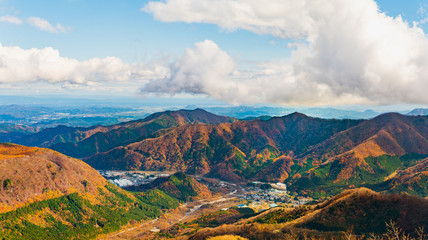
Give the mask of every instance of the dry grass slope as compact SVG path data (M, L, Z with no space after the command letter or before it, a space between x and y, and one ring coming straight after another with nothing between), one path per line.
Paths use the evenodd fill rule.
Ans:
M77 192L86 197L93 202L97 203L97 189L105 185L106 181L98 172L82 161L68 157L52 150L40 148L27 147L11 144L0 144L0 179L2 186L0 189L0 213L14 209L36 201L49 199Z

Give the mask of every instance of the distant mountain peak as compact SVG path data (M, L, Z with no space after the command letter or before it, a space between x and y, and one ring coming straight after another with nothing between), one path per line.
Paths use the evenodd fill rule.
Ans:
M407 115L418 116L427 116L428 114L428 109L426 108L417 108L413 110L408 113Z
M399 117L401 118L405 118L405 115L395 112L387 112L389 113L385 113L378 115L380 116L378 116L373 119L389 118L395 118Z
M407 121L410 119L409 116L404 115L396 112L390 112L388 113L384 113L372 119L367 121L367 122L382 123L387 123L385 122L391 123L396 122Z
M212 113L205 110L201 108L196 108L194 109L188 109L172 110L168 110L161 112L154 113L145 118L146 119L138 120L139 121L143 121L153 119L166 114L170 115L171 114L176 114L181 115L179 114L186 115L199 115L203 114L209 116L226 118L230 118L229 117L218 115Z
M295 113L292 113L288 115L284 116L285 117L290 117L294 119L303 119L310 118L310 117L302 113L298 112L293 112Z
M198 108L198 106L194 105L188 105L183 109L189 110L193 110Z
M201 108L197 108L193 109L181 109L175 112L180 112L195 113L207 113L215 115L215 114L209 112Z

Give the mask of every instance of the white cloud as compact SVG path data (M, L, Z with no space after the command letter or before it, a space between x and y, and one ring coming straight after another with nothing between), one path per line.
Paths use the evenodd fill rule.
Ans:
M183 21L188 23L195 22L216 24L223 28L230 30L238 29L245 29L260 34L270 34L278 37L282 37L286 38L290 37L297 38L304 37L313 26L313 21L307 13L306 4L307 1L277 0L266 1L252 0L186 0L168 0L164 1L149 2L142 10L153 14L156 19L167 22ZM295 10L303 10L306 12L293 11ZM283 16L285 12L288 16Z
M58 23L55 26L50 23L46 20L38 17L30 17L27 19L27 23L44 31L45 31L53 33L64 33L68 32L68 31L65 27ZM14 24L21 25L23 22L20 18L13 16L10 15L0 16L0 22L6 22Z
M233 72L235 65L232 58L223 51L212 41L207 40L203 42L196 43L194 49L186 49L184 55L170 66L171 70L170 76L160 80L153 80L142 89L145 92L153 92L175 94L186 92L210 94L215 96L224 86L227 82L223 81Z
M187 50L183 57L172 66L173 73L170 78L158 82L152 81L145 90L170 93L182 92L195 93L204 93L220 99L235 103L256 102L273 102L277 103L319 105L332 104L379 104L412 103L428 104L428 82L426 78L428 66L428 39L423 30L416 25L410 26L400 16L393 18L381 13L373 0L272 0L268 1L248 0L167 0L149 2L142 10L153 14L156 19L169 22L179 21L188 22L211 23L226 29L244 29L259 34L266 34L285 39L295 39L296 43L290 45L293 49L292 55L280 62L271 62L261 63L259 71L244 71L238 72L220 65L217 61L212 61L198 45L192 50ZM199 60L187 65L186 58ZM186 74L173 74L176 69ZM215 51L223 53L218 47Z
M22 24L22 20L19 18L14 16L6 15L5 16L1 16L0 18L0 22L6 22L19 25Z
M42 30L45 31L53 33L64 33L68 32L66 30L61 24L57 23L56 26L54 26L46 20L38 17L30 17L26 20L29 24Z
M96 85L97 82L114 82L121 81L125 84L131 81L137 81L141 84L150 79L161 78L170 73L169 70L161 65L153 64L128 64L124 63L118 58L114 57L98 58L94 58L84 61L79 61L75 59L60 56L59 51L50 47L42 49L23 49L19 47L14 47L2 46L0 43L0 84L6 84L13 83L43 81L51 83L63 83L79 85Z
M235 104L272 102L294 104L313 104L314 101L319 101L326 94L330 94L329 90L322 84L307 84L304 74L293 74L294 68L288 61L276 61L261 63L254 67L254 71L238 71L235 63L231 57L225 52L220 49L214 42L207 40L195 44L194 48L185 50L183 56L176 61L170 66L171 70L171 74L163 79L153 79L141 89L143 93L164 93L172 95L183 93L204 94ZM333 101L326 99L329 104L340 104L343 99L350 96L344 95Z

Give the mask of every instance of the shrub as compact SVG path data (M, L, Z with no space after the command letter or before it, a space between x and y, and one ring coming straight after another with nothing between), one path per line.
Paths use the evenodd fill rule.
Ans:
M3 188L4 190L8 190L11 186L11 180L9 179L5 179L3 182Z

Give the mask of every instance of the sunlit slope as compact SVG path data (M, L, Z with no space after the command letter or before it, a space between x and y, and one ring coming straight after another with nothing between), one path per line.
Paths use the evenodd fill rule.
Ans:
M236 121L232 123L212 124L203 124L185 125L160 132L154 137L150 138L95 155L85 160L95 168L106 169L129 169L182 171L197 174L207 174L229 180L249 179L261 170L269 166L275 162L288 156L292 158L299 152L303 152L315 144L327 139L335 134L359 123L361 121L349 120L328 120L312 118L296 113L287 116L275 118L265 121L260 120L248 121Z
M0 239L89 239L101 234L117 230L131 220L141 221L159 216L162 209L178 207L178 200L167 195L161 191L140 193L130 193L112 185L87 164L80 160L69 157L49 149L31 147L9 144L0 144Z

